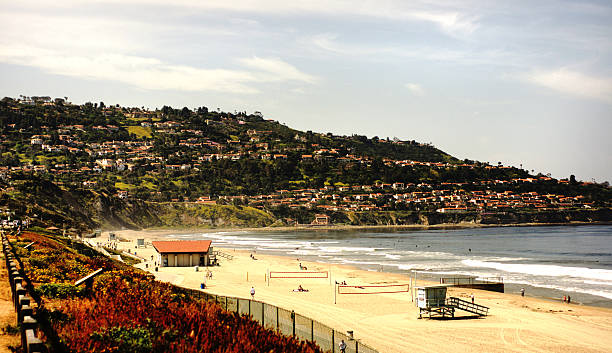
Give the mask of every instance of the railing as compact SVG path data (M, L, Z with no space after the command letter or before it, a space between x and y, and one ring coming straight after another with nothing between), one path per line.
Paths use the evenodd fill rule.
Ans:
M480 316L487 316L489 308L488 307L476 304L454 297L450 297L447 301L447 306L452 306L458 309L476 314Z
M233 255L222 252L217 250L218 251L213 251L212 250L211 255L216 256L222 257L228 259L228 260L232 260L233 259Z
M1 234L2 246L8 272L8 276L11 287L13 300L17 314L17 322L21 329L22 348L25 353L45 352L46 348L43 343L38 337L40 326L35 317L34 309L31 305L31 297L25 287L26 281L25 275L18 270L17 264L19 262L12 251L10 244L3 231Z
M474 277L440 277L440 283L443 284L464 285L481 284L494 284L503 283L503 277L484 277L480 278Z
M378 351L354 339L351 334L345 334L316 321L289 310L265 303L249 299L215 295L198 290L176 287L193 297L217 303L225 310L243 315L248 315L265 327L275 330L282 334L295 337L301 340L312 341L319 345L323 351L335 353L340 352L339 345L342 340L347 344L346 353L378 353ZM4 234L2 234L2 241L10 280L13 291L20 324L21 324L23 345L25 353L44 352L46 348L41 340L36 335L40 329L40 325L34 318L35 314L30 306L30 298L21 282L28 279L18 271L16 262L9 243Z
M347 334L335 330L321 323L291 311L269 304L249 299L216 295L192 289L183 289L187 292L194 296L219 304L225 310L243 315L248 315L265 327L275 330L280 333L288 336L292 336L302 340L315 342L324 352L340 352L339 345L343 339L347 346L346 353L379 353L376 350L360 342Z

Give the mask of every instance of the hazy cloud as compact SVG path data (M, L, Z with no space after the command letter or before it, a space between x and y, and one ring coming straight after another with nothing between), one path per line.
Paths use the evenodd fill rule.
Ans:
M172 65L153 58L115 54L105 54L92 56L76 55L69 55L51 50L43 49L27 46L19 45L15 46L5 46L0 53L0 62L36 67L49 73L91 79L118 81L144 89L161 90L200 91L215 91L237 93L257 93L258 91L253 85L260 83L290 81L298 81L310 83L314 83L317 79L278 59L252 58L240 60L245 66L250 66L255 70L206 69L183 65Z
M423 96L425 92L421 86L415 83L407 83L403 85L414 95L417 96Z
M223 1L211 0L175 0L171 2L163 0L96 0L96 4L146 5L165 6L212 10L246 13L283 14L291 15L302 14L320 14L340 16L352 15L390 20L411 21L422 21L435 24L443 31L451 35L471 33L478 28L478 15L473 14L471 7L448 6L447 2L389 0L384 2L340 0L333 1L319 0L284 1L280 0L262 0L258 1L246 0ZM82 5L80 0L56 0L51 5L44 1L45 6L51 6L67 8ZM21 1L21 6L36 6L41 1Z
M582 73L565 68L553 70L541 70L535 71L521 75L520 77L528 82L564 93L580 97L584 97L612 103L612 78L593 77Z
M293 80L308 83L313 83L317 82L317 78L311 75L302 72L293 66L276 58L265 58L253 57L251 58L246 58L238 60L244 65L259 70L263 73L259 74L263 81L284 81Z

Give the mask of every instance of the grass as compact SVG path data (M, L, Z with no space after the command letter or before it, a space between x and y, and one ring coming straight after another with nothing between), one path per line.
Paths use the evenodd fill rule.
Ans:
M121 182L115 182L115 188L119 189L120 190L131 190L137 188L134 185Z
M41 155L37 155L36 157L35 155L36 161L40 164L44 164L48 161L52 161L54 163L58 164L65 163L66 161L66 157L62 156L51 156Z
M149 138L153 135L152 134L151 128L147 127L139 126L128 126L127 129L130 134L133 134L141 138L141 137L145 137Z
M157 185L150 181L146 180L142 180L140 186L143 187L144 187L150 190L155 190L157 189Z

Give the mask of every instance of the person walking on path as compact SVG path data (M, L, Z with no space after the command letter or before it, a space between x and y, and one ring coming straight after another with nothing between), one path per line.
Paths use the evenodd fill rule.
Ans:
M345 353L346 352L347 344L343 341L345 340L341 340L341 342L339 344L339 348L341 353Z
M524 297L525 291L524 287L523 289L522 287L520 291L521 292L521 296Z
M254 301L255 290L253 286L250 291L251 296Z

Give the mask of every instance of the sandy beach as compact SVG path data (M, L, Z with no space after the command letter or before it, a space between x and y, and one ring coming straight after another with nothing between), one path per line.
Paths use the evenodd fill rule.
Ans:
M479 352L612 352L609 340L612 335L612 310L507 294L451 287L448 295L469 300L473 294L476 303L489 307L490 316L477 318L467 312L457 311L455 320L440 320L418 319L418 311L409 293L358 295L337 295L334 305L334 281L345 281L350 285L378 285L407 284L411 281L407 275L359 270L353 267L310 262L291 257L272 256L231 249L215 249L234 256L231 260L220 258L220 266L209 267L213 274L212 279L205 279L205 272L196 272L193 267L176 267L160 268L156 273L151 258L156 252L150 245L145 248L136 248L136 238L143 238L149 243L153 240L165 239L165 235L182 233L174 230L142 231L114 231L122 241L117 242L119 248L134 253L146 261L135 266L154 273L158 280L189 288L199 289L202 282L206 281L207 291L216 294L248 298L251 286L256 289L255 299L291 310L341 331L353 330L356 338L382 352L411 352L432 351ZM271 279L268 286L267 275L269 271L299 271L300 263L311 271L329 271L331 279ZM293 292L300 284L309 292ZM106 231L98 241L108 240ZM419 280L418 285L428 284ZM193 233L192 229L184 233Z

